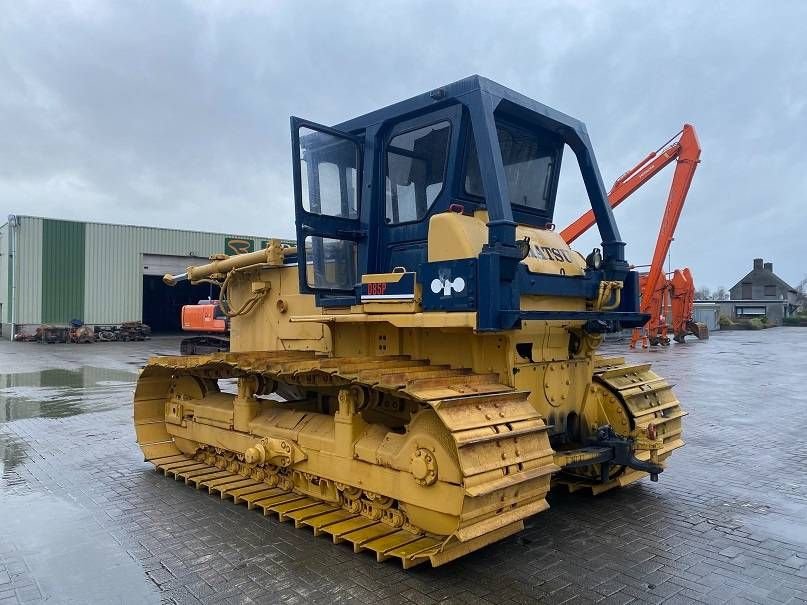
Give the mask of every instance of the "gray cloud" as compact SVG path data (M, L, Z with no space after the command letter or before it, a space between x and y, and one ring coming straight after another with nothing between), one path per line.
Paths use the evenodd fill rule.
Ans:
M773 260L781 277L794 284L804 277L807 227L803 136L807 129L807 45L801 32L807 9L802 2L552 3L413 2L355 3L333 2L244 4L226 3L75 2L69 4L5 2L0 30L0 199L9 211L69 218L288 236L293 233L288 118L292 113L326 123L337 122L474 73L482 74L587 122L607 184L689 121L698 128L704 153L672 251L673 266L690 265L701 285L731 285L746 272L754 255ZM648 263L671 176L670 168L616 211L632 262ZM556 221L561 226L584 209L585 199L567 162ZM579 241L581 250L598 244L595 233Z

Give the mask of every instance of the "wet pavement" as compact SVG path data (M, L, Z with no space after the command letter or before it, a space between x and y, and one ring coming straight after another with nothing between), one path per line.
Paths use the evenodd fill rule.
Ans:
M142 460L131 425L131 395L138 368L150 354L176 352L178 338L158 338L142 343L99 343L87 345L0 344L0 603L310 603L354 602L365 603L555 603L702 602L807 603L807 453L804 424L807 408L807 328L780 328L757 332L717 333L708 341L631 354L630 358L652 361L656 370L676 385L676 393L690 414L685 421L686 447L676 453L657 484L646 482L594 498L584 494L552 493L550 510L529 520L525 532L436 570L424 566L405 572L392 561L379 564L369 554L353 555L351 548L202 493L159 475ZM611 344L608 352L626 352L622 344Z

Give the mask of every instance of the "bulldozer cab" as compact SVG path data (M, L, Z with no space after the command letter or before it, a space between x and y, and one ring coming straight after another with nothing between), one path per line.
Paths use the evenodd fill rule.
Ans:
M586 297L603 279L635 281L635 276L629 276L619 235L584 125L576 120L484 78L474 76L332 127L293 117L291 122L300 291L315 294L320 307L346 307L362 301L362 275L404 272L419 281L439 270L443 276L447 267L429 267L427 244L431 217L450 211L471 215L480 210L487 211L488 240L477 260L450 269L485 287L469 301L449 304L443 310L468 309L479 311L479 330L514 329L524 317L519 308L519 294L540 293ZM603 242L603 263L583 276L546 281L535 275L527 286L518 264L525 255L525 243L516 240L516 224L551 230L559 175L565 144L575 153ZM636 312L636 305L627 304L620 311Z

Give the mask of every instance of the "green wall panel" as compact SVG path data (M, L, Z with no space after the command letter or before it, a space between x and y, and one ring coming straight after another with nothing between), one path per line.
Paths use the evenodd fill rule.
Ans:
M85 253L85 223L44 219L43 223L42 244L42 307L41 314L43 323L57 323L64 324L73 319L84 319Z

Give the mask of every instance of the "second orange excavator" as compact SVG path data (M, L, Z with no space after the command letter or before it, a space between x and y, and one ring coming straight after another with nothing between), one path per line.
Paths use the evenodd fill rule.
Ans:
M694 321L693 315L694 311L695 287L689 268L675 269L671 278L667 280L670 309L670 314L672 319L673 337L676 342L683 343L686 335L693 334L699 339L707 339L709 335L708 327L703 323Z
M197 334L184 338L180 344L180 355L197 355L229 351L229 319L223 311L219 300L204 299L193 305L183 305L181 312L181 323L183 331L192 332Z
M640 276L641 310L652 317L643 328L634 329L631 340L631 348L641 341L643 346L669 344L667 317L671 319L673 338L678 342L683 342L688 334L693 334L699 338L708 338L708 330L705 325L694 321L694 281L688 268L676 269L669 279L663 268L695 171L700 160L701 149L694 127L685 123L683 128L657 150L650 153L631 169L617 179L608 197L610 206L614 208L636 191L640 187L673 161L677 163L649 270ZM589 211L581 216L560 233L566 243L571 243L596 223L593 212Z

